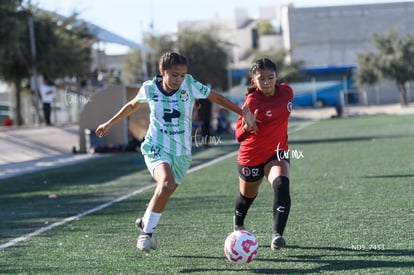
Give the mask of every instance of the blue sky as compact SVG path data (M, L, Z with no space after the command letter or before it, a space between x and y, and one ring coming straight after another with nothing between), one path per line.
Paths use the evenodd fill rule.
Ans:
M37 5L41 8L52 11L55 11L63 15L69 15L76 11L80 18L91 22L118 34L130 40L140 43L143 31L149 32L150 28L150 23L153 22L153 29L156 34L164 34L174 32L177 22L183 21L200 20L212 20L217 17L225 19L233 17L235 8L247 8L250 16L254 18L258 16L260 7L280 5L291 3L298 7L325 6L382 3L403 2L405 1L381 0L293 0L288 1L284 0L170 0L84 0L31 0L32 5ZM117 52L122 50L115 47L107 47L107 51Z

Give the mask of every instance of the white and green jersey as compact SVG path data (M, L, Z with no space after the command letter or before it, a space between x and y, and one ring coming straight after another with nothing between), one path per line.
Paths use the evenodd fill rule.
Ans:
M194 79L191 75L186 74L184 80L179 89L170 93L165 92L161 85L162 77L158 76L151 80L144 82L136 97L136 102L145 102L149 104L150 112L150 124L144 140L141 146L143 153L155 153L161 149L165 152L174 156L191 155L192 139L191 135L192 127L192 120L194 101L199 98L207 98L210 93L210 88Z

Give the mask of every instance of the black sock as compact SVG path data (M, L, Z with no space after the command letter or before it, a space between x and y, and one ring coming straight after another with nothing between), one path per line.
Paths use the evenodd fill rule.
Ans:
M256 193L256 196L252 198L248 198L240 194L239 195L236 199L235 208L235 219L234 221L236 226L243 226L244 224L244 220L251 205L255 199L257 195Z
M283 232L287 223L288 218L290 210L291 203L289 187L289 178L284 176L278 176L272 183L272 187L274 191L273 214L273 227L274 233L277 233L283 236Z

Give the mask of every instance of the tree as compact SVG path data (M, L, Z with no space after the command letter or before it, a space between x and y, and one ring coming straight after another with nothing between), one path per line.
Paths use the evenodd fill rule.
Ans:
M145 34L144 40L144 44L155 51L152 53L145 53L139 50L135 50L131 51L123 57L122 68L122 79L123 83L131 84L136 83L142 82L146 80L144 74L144 68L146 69L149 77L155 76L158 72L158 59L162 54L175 48L175 43L170 35L165 35L155 36L151 34ZM146 61L145 65L142 63Z
M35 30L37 54L37 65L39 72L51 78L57 78L67 76L78 76L87 74L90 70L91 58L91 47L95 40L94 36L89 31L84 23L76 19L76 14L67 18L63 18L55 14L44 12L37 12L35 20Z
M15 88L16 98L16 124L22 126L23 122L20 110L20 100L23 81L28 79L33 73L33 69L35 64L39 73L50 78L79 75L89 71L90 57L90 51L93 40L92 34L89 33L84 25L78 22L74 16L65 19L56 15L38 10L31 10L22 6L23 1L11 0L5 0L0 2L0 39L0 77L5 81L13 84ZM34 22L34 32L36 53L36 60L32 59L30 30L28 22L32 19Z
M277 32L272 24L269 20L263 20L258 23L259 34L262 35L273 35L277 33Z
M357 71L356 77L358 85L372 85L385 78L395 81L400 95L400 104L403 106L407 106L408 102L406 86L406 82L414 80L414 35L408 34L403 37L399 37L395 30L391 29L388 33L382 36L378 34L373 34L372 38L373 42L376 47L376 52L365 52L357 54L357 60L359 68Z
M22 79L26 78L30 76L30 48L26 46L27 42L24 35L27 34L27 23L28 18L27 14L24 10L18 9L22 1L6 0L0 2L0 78L14 85L16 92L16 121L19 126L23 123L20 108L21 101L20 99L22 88Z
M227 41L222 41L213 34L218 32L213 28L211 29L197 30L186 29L178 34L177 43L177 47L181 53L185 55L189 60L189 72L194 75L196 79L203 83L210 84L218 90L227 88L227 69L228 57L225 47L226 49Z

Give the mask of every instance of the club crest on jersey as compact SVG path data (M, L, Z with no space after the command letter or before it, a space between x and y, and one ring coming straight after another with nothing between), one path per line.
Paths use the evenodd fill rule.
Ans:
M186 92L188 91L182 90L181 89L180 99L183 103L184 102L188 101L189 97L188 93Z
M287 107L288 112L291 112L293 107L293 105L291 101L288 102L286 107Z

